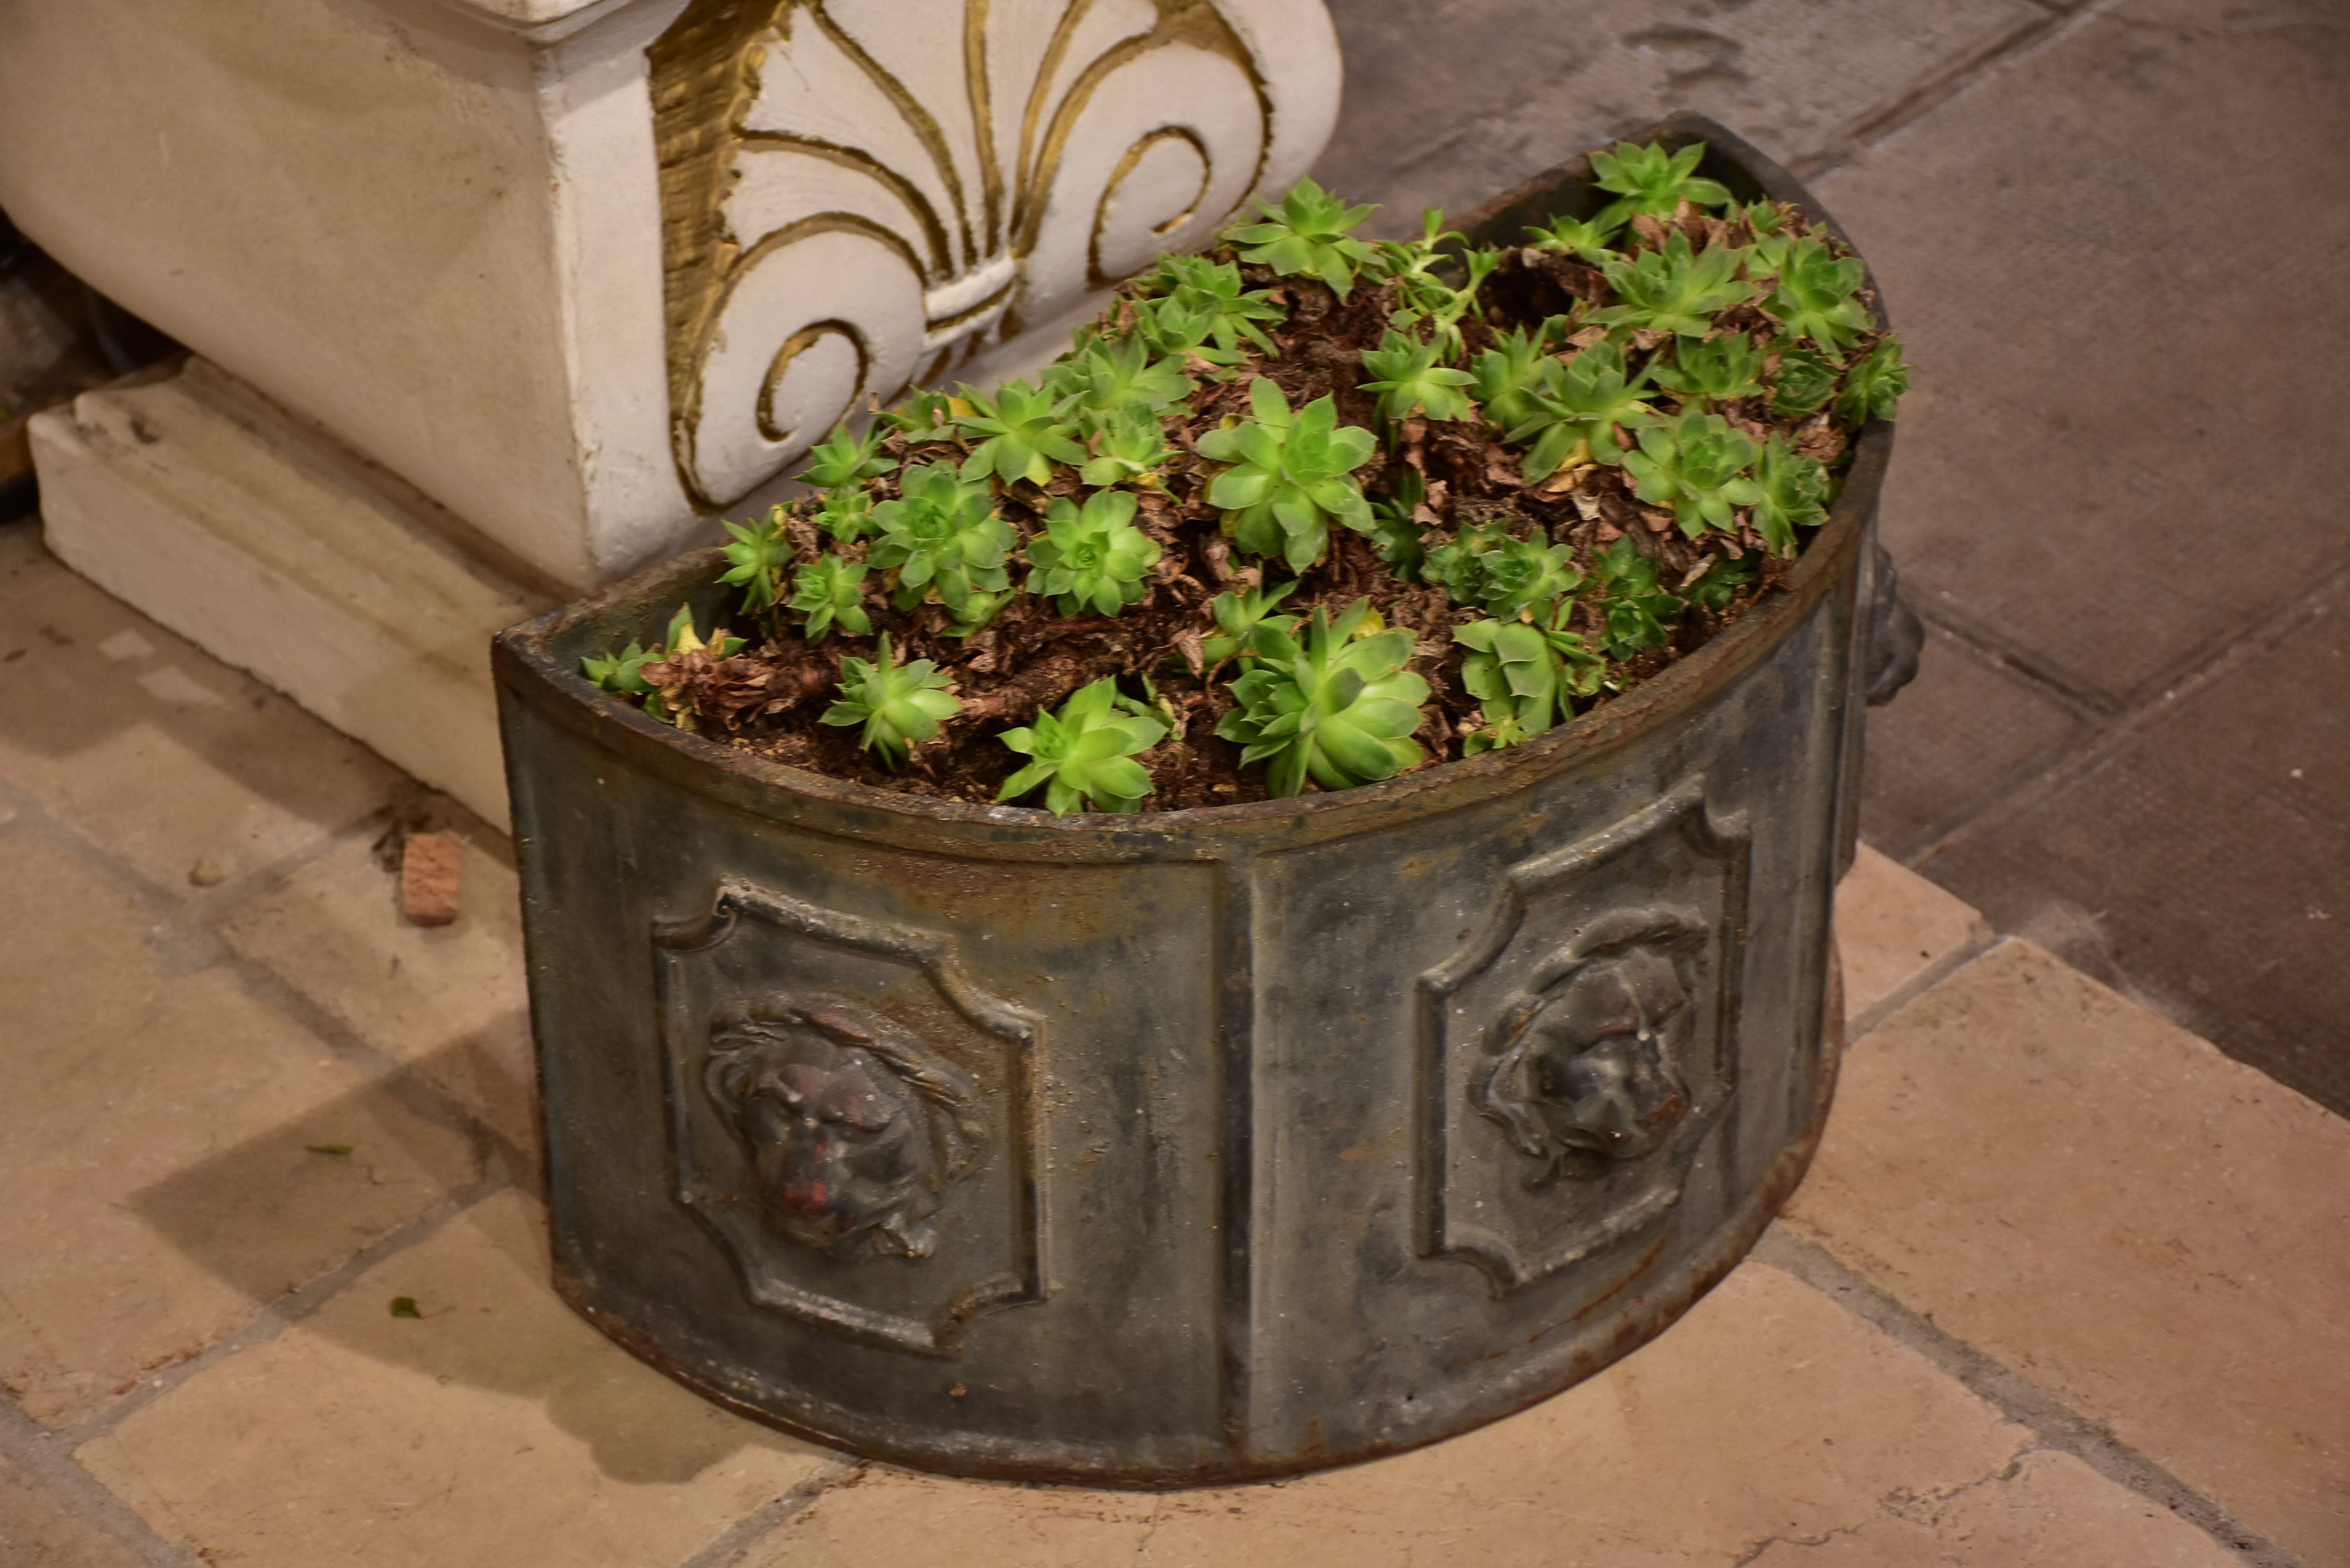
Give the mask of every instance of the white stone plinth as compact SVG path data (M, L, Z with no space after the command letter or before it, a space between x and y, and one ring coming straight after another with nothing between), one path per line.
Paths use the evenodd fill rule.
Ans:
M31 426L48 546L68 566L228 662L245 669L426 782L502 826L507 814L488 657L492 634L555 603L556 588L484 564L494 547L465 538L463 524L396 477L361 460L199 359L176 373L120 381L36 418Z
M757 505L794 458L868 393L891 398L911 379L954 380L1049 357L1070 320L1156 248L1197 247L1253 192L1285 187L1318 152L1336 112L1338 58L1322 0L272 0L166 5L114 0L8 0L0 6L0 207L67 265L219 366L387 468L551 578L574 589L596 586L712 531L712 517Z

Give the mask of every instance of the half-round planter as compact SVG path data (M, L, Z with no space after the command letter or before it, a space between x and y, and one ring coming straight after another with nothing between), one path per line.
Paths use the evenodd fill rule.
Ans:
M636 1353L710 1397L778 1427L865 1453L957 1473L1118 1485L1172 1486L1305 1470L1425 1443L1508 1413L1578 1380L1659 1333L1737 1262L1804 1173L1832 1093L1836 1028L1829 917L1856 769L1856 607L1891 429L1867 430L1833 514L1776 597L1655 680L1535 742L1341 794L1118 818L935 802L779 767L654 722L580 679L581 656L656 635L681 597L707 620L724 605L713 554L691 556L503 636L496 659L523 883L557 1281L577 1309ZM1804 200L1788 177L1716 127L1683 119L1661 133L1714 143L1708 172L1742 191ZM1582 165L1569 165L1471 219L1502 240L1538 214L1590 209Z

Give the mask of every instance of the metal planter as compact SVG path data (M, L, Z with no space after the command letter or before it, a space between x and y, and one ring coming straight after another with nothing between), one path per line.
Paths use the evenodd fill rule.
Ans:
M497 665L524 894L558 1286L588 1319L671 1376L754 1418L859 1452L955 1473L1113 1485L1180 1486L1305 1470L1426 1443L1515 1410L1588 1375L1656 1335L1737 1262L1803 1175L1833 1090L1837 1030L1829 900L1849 838L1866 652L1855 635L1891 428L1874 425L1789 591L1643 688L1534 742L1337 794L1113 819L924 801L777 766L669 729L599 694L577 674L581 655L655 635L680 597L718 610L715 555L693 556L500 638ZM1471 221L1503 239L1536 215L1591 208L1580 164L1497 201ZM1792 180L1715 126L1682 119L1659 132L1713 142L1710 175L1801 202Z

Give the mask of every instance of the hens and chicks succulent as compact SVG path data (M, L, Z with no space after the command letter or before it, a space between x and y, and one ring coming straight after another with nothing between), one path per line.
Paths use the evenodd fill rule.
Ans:
M1276 796L1372 783L1423 763L1428 670L1445 659L1483 721L1457 732L1463 754L1516 743L1564 722L1611 684L1610 665L1659 647L1691 604L1721 611L1825 516L1835 476L1773 421L1850 426L1889 416L1907 382L1898 342L1875 331L1858 261L1779 202L1744 203L1698 171L1705 149L1618 146L1590 158L1601 206L1530 232L1524 262L1575 269L1588 283L1566 313L1512 325L1480 293L1505 253L1467 245L1431 213L1417 240L1371 243L1353 234L1374 209L1341 202L1307 181L1225 233L1216 254L1165 257L1035 381L911 394L859 436L842 429L813 451L801 475L817 496L730 530L723 582L740 587L744 614L816 646L834 634L872 638L877 610L933 607L937 637L972 639L1020 594L1047 598L1062 618L1116 618L1146 600L1166 548L1138 498L1163 499L1167 473L1190 463L1241 571L1179 644L1196 676L1225 682L1214 728ZM1712 542L1700 567L1668 585L1635 529L1611 530L1583 556L1522 517L1440 518L1418 466L1392 462L1400 441L1442 421L1472 422L1514 459L1516 483L1565 494L1591 470L1613 470L1650 525ZM1139 810L1154 785L1141 757L1181 728L1176 711L1141 674L1090 680L996 737L1021 759L997 798L1041 798L1052 812ZM883 630L869 659L848 654L824 724L858 728L860 745L897 768L964 708L933 659L900 659ZM1378 429L1346 424L1331 394L1294 404L1264 368L1301 293L1319 287L1337 303L1375 289L1387 315L1356 382ZM1367 597L1281 613L1303 576L1330 560L1334 527L1357 532L1399 582L1440 590L1451 607L1450 651L1384 623ZM684 653L723 661L743 645L722 631L704 642L682 611L663 645L588 661L589 678L672 723L694 718L658 680ZM1194 433L1185 418L1203 383L1245 379L1245 412ZM1030 522L1018 529L1004 515L1015 486Z

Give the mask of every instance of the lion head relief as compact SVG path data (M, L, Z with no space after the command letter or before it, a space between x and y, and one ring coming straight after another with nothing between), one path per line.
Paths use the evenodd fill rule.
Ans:
M1707 933L1693 917L1678 911L1648 909L1617 915L1598 922L1539 968L1503 1023L1503 1047L1474 1093L1479 1110L1501 1124L1518 1150L1544 1163L1528 1185L1545 1186L1563 1178L1590 1179L1603 1176L1612 1164L1653 1153L1693 1107L1681 1060L1694 1019L1695 970L1707 947Z
M777 999L714 1030L703 1082L751 1156L764 1223L785 1240L847 1260L890 1252L918 1259L931 1255L938 1237L930 1223L949 1185L976 1164L984 1138L972 1085L962 1072L927 1049L903 1026L858 1003L830 996Z

